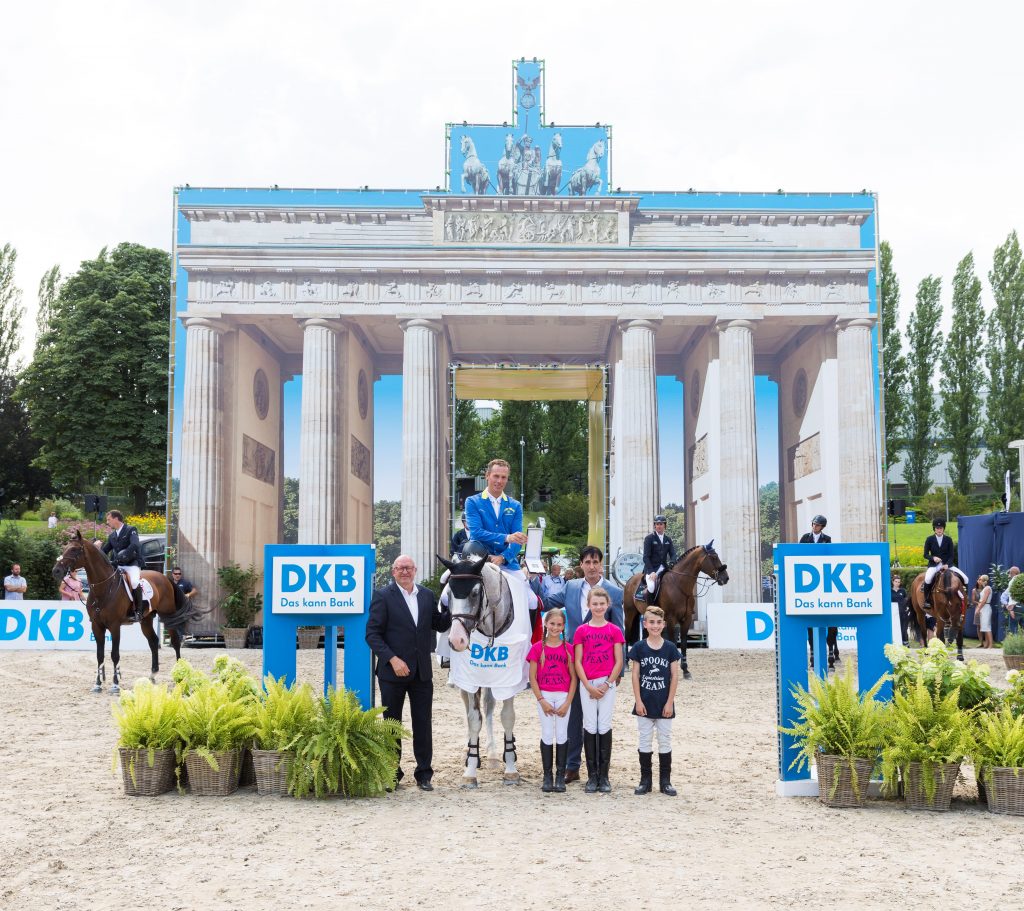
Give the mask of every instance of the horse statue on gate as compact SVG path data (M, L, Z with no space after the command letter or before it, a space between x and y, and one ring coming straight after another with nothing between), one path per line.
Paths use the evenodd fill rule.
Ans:
M515 609L508 576L484 556L474 560L464 555L461 559L450 561L438 556L439 561L447 570L448 605L452 621L448 640L453 653L463 653L470 645L471 634L475 632L493 642L513 625ZM478 787L477 773L481 760L479 746L480 732L486 718L489 736L487 754L496 766L494 755L493 713L497 701L491 689L481 686L472 693L459 686L466 713L468 733L468 744L462 788L473 789ZM520 782L514 736L515 711L514 694L503 700L500 714L504 735L502 756L505 766L503 778L505 785L516 785ZM452 668L457 663L453 655Z
M460 148L462 153L465 157L461 177L461 185L463 194L468 192L478 195L483 195L490 183L489 172L478 156L474 142L470 137L464 135L461 140ZM467 192L467 181L470 188Z
M588 153L586 163L574 171L569 180L568 189L570 194L580 196L586 195L590 189L596 186L598 196L601 192L602 184L600 165L600 160L605 156L605 143L602 138L592 145Z
M931 595L932 613L936 621L935 636L948 645L955 640L957 644L957 659L964 662L963 643L963 619L965 607L966 586L958 573L947 567L936 575ZM910 595L912 609L911 620L916 636L923 646L927 644L927 615L925 611L923 589L925 573L921 573L911 582Z
M681 669L685 679L693 679L687 664L687 637L695 613L696 601L694 591L699 576L703 574L710 579L708 584L726 585L729 580L727 568L714 549L713 540L707 544L691 547L663 572L659 579L659 588L655 596L642 603L643 610L639 609L634 597L637 587L647 583L642 571L633 575L625 584L623 601L626 633L632 643L640 639L639 618L649 604L658 604L665 612L666 630L670 635L676 624L680 626L681 652Z
M562 137L560 132L554 134L549 149L539 190L539 195L557 195L562 173L561 151L562 147Z
M497 194L502 195L510 195L512 191L512 172L517 159L516 154L514 137L512 133L508 133L505 138L504 149L504 156L498 161L497 172Z
M134 604L124 577L99 548L87 542L78 530L53 567L52 573L55 580L59 581L78 568L85 567L90 589L85 608L91 624L97 652L97 674L92 693L101 693L106 678L104 648L107 631L111 633L111 657L113 664L113 676L110 694L120 693L119 647L121 626L136 621L129 619ZM180 658L181 631L190 620L204 613L193 608L177 586L163 574L143 569L141 576L152 588L148 610L139 622L151 650L152 659L150 679L154 681L159 668L158 651L160 643L154 627L154 618L159 616L170 632L170 639L176 658Z

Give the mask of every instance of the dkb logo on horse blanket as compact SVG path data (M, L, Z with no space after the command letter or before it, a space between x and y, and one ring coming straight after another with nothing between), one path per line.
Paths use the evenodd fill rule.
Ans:
M477 643L471 643L470 650L471 665L482 668L488 666L497 668L506 666L509 655L509 648L505 646L488 646Z

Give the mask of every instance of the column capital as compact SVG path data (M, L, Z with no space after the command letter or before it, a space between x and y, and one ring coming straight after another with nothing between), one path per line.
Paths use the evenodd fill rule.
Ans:
M843 318L837 319L836 326L838 331L853 329L861 329L870 330L876 322L875 318L863 316L852 318Z
M296 317L303 329L315 327L325 328L334 332L342 332L346 330L345 324L339 318L312 317L314 318Z
M755 327L755 322L747 319L719 319L716 324L716 328L720 333L731 329L746 329L752 332Z
M221 318L210 316L182 316L180 318L185 329L198 328L206 328L221 333L228 331L230 327Z
M407 331L412 328L424 328L435 333L440 333L443 328L443 322L440 318L420 317L414 317L412 318L399 318L399 324L403 332Z
M636 329L647 329L651 331L656 330L660 318L645 317L641 318L627 317L622 317L618 319L618 328L623 332Z

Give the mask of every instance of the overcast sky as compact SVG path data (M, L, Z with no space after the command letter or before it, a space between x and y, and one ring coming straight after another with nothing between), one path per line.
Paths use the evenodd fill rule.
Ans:
M524 55L545 58L547 119L571 123L611 123L614 127L613 182L624 189L871 190L879 193L882 237L893 243L906 312L921 276L941 274L945 298L958 259L972 248L984 276L994 247L1014 228L1024 228L1024 183L1019 172L1024 136L1021 108L1021 3L833 2L510 3L106 2L7 3L0 32L0 175L0 243L11 242L19 250L18 279L31 312L41 272L57 262L66 275L103 246L128 240L169 249L173 185L433 187L443 182L445 121L499 122L510 116L512 59Z

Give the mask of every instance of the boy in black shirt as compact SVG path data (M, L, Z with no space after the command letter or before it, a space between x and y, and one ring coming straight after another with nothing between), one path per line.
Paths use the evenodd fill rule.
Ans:
M665 624L664 613L660 607L651 606L644 612L644 626L648 635L630 650L629 657L632 662L632 684L635 700L633 714L637 716L638 730L638 749L641 774L640 782L634 793L640 795L652 791L652 757L653 735L657 730L659 751L659 786L661 793L676 797L677 791L671 786L671 726L675 715L674 700L678 683L680 652L674 644L663 639L662 634Z

